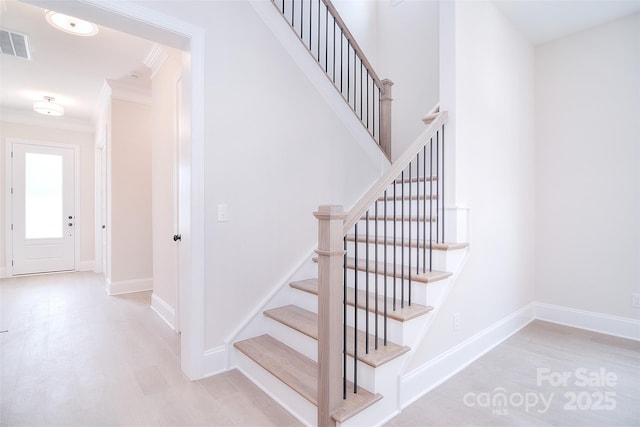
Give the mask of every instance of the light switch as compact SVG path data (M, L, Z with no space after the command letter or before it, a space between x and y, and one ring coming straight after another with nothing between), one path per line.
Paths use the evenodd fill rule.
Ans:
M228 220L228 208L227 204L220 204L217 206L218 212L218 216L217 218L218 222L227 222Z

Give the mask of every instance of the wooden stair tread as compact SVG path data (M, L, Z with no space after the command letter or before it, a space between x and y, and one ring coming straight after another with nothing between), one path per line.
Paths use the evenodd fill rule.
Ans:
M439 177L435 176L426 177L426 179L422 177L418 176L419 177L406 178L403 180L397 179L393 182L397 184L402 184L428 181L426 182L433 181L437 181Z
M269 335L263 335L234 343L234 347L240 351L274 376L294 390L317 407L317 374L318 368L316 362L302 355ZM336 410L332 416L336 422L341 423L365 409L382 398L381 394L374 394L362 388L358 388L358 394L347 393L347 399L343 400L341 407ZM353 384L348 381L348 390L353 390Z
M406 194L403 196L397 193L395 197L391 194L387 193L386 199L384 196L385 195L381 196L376 200L381 201L392 201L397 200L395 201L408 200L424 200L426 199L437 200L438 196L434 195L425 196L424 194L416 195L418 194L413 194L410 196Z
M399 279L404 278L408 280L410 274L412 281L428 284L437 281L445 279L453 275L451 274L453 273L434 270L423 273L416 274L413 266L410 270L408 266L395 265L395 277ZM347 268L353 270L356 266L356 259L348 256L347 261ZM386 266L386 273L388 277L394 277L394 265L387 263ZM357 267L358 271L366 271L366 263L364 259L358 259L358 263ZM374 260L370 260L368 264L368 269L369 273L374 273L376 264ZM378 274L384 274L385 262L377 262ZM318 259L314 256L313 261L317 263Z
M393 311L393 299L390 297L387 298L387 317L397 321L404 322L428 313L434 307L420 305L415 303L410 306L406 304L402 309L398 306ZM317 279L307 279L290 283L291 287L298 290L316 295L318 294L318 283ZM366 309L366 303L367 293L363 290L358 290L358 308L362 309ZM353 307L355 304L355 289L349 287L347 290L347 303ZM375 305L375 295L369 292L369 311L373 312ZM379 310L381 314L384 306L384 296L378 295L378 302Z
M416 239L410 239L412 240L405 239L404 242L399 238L394 239L391 237L387 236L386 241L383 236L369 236L369 243L383 244L399 246L403 246L409 243L412 248L429 249L429 242ZM470 245L467 243L437 243L433 242L432 245L433 250L444 251L463 249ZM366 236L359 233L357 240L362 243L366 243ZM355 241L356 239L354 234L347 234L347 241Z
M410 272L412 281L423 283L430 283L448 278L452 275L452 273L433 270L418 274L407 266L396 265L395 277L408 279ZM348 256L347 261L347 268L351 269L355 269L356 259ZM358 271L366 271L366 263L364 259L358 259ZM368 264L368 269L370 273L374 273L376 264L374 260L370 260ZM393 271L394 265L387 263L386 266L388 276L393 277ZM382 274L384 271L385 262L377 262L378 274Z
M436 222L436 217L430 217L422 215L418 216L417 215L413 216L405 215L403 218L398 212L395 218L397 222L402 222L409 221L416 222L414 221L425 222ZM393 221L394 217L392 213L391 214L387 213L386 218L385 215L379 212L377 216L373 215L368 216L370 221ZM367 218L364 215L359 219L364 222Z
M318 336L317 328L318 320L317 314L293 305L288 305L283 307L267 310L262 314L273 319L316 340ZM409 351L409 347L398 345L388 341L386 347L382 338L378 336L378 349L375 351L375 336L369 333L369 353L366 355L366 332L358 330L358 360L359 360L375 368L388 362ZM347 354L353 358L354 327L347 327ZM369 326L373 329L373 323Z

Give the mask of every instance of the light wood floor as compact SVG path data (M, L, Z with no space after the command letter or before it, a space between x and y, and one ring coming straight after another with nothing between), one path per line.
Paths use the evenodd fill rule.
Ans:
M0 280L0 331L10 330L0 334L0 426L123 426L184 426L199 425L222 426L277 426L300 425L297 421L236 370L192 383L179 370L179 336L170 330L150 309L150 292L108 298L97 275L90 273L72 273ZM640 426L640 343L541 322L534 322L451 379L407 408L387 426L527 425L598 426ZM576 379L599 374L609 375L609 385L586 387L575 385ZM531 399L535 393L548 401L553 392L548 411L540 401L528 411L517 405L519 397ZM501 391L512 401L506 406L486 404L487 397L495 398ZM571 375L566 385L552 386L548 382L566 371ZM605 392L601 407L615 405L614 410L590 409ZM576 410L564 409L571 397L564 393L575 393ZM617 377L613 386L610 373Z
M405 426L569 426L640 426L640 342L628 340L540 321L534 321L447 381L411 405L386 425L390 427ZM507 396L507 404L499 398Z
M149 309L151 292L108 297L98 276L92 273L70 273L16 278L0 280L0 330L10 330L0 335L1 350L0 369L0 426L184 426L199 425L222 426L288 426L300 423L236 370L195 382L189 381L179 369L179 337Z

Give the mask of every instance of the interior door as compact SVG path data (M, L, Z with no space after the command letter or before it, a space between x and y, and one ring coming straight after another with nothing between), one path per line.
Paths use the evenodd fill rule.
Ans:
M75 239L74 149L55 146L13 142L12 147L12 271L14 275L36 273L75 270Z

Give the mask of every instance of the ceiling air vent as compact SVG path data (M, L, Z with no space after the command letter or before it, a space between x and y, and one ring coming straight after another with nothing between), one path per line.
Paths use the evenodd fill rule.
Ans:
M5 30L0 28L0 47L2 54L6 54L30 60L31 58L29 46L28 36L21 34Z

